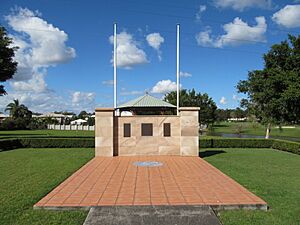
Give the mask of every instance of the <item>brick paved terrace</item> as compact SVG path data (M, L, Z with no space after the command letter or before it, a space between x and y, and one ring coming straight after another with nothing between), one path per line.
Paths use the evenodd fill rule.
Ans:
M151 205L208 205L218 209L250 208L251 209L267 209L267 203L252 193L232 179L199 157L167 156L119 156L117 157L96 157L90 161L63 182L47 195L34 205L35 208L62 209L66 207L79 207L88 208L92 206ZM158 162L162 165L150 167L137 166L135 162L146 162L144 161Z

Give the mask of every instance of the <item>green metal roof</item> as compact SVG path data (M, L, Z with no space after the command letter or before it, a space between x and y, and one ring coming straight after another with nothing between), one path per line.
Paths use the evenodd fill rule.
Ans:
M151 108L149 107L164 108L175 108L177 107L169 103L154 97L149 95L150 94L146 94L144 95L139 97L121 105L116 108L137 108L144 107Z

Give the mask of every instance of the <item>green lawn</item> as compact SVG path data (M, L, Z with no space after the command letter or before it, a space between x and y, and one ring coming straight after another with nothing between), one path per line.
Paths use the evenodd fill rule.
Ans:
M224 225L296 225L300 224L300 156L275 150L267 149L212 149L210 150L202 150L202 156L208 156L203 158L234 179L254 193L264 199L270 207L269 212L257 211L248 211L242 210L221 212L219 216Z
M87 214L85 211L59 211L33 210L32 206L61 182L93 157L94 153L94 149L18 149L0 153L0 224L11 225L28 224L82 224ZM268 212L260 211L245 211L247 210L221 212L219 216L224 225L296 225L300 224L300 156L284 152L268 149L212 149L210 150L201 150L201 154L203 158L243 185L251 191L261 197L268 202L270 209Z
M62 136L75 137L77 136L94 137L94 131L89 131L63 130L14 130L12 131L0 131L0 138L13 137L19 137L17 136L27 137L52 136Z
M20 224L25 225L44 224L42 225L59 224L78 224L82 225L88 212L82 211L59 211L33 210L33 205L55 187L88 161L94 156L94 149L18 149L13 151L0 152L0 224L11 225L15 225Z
M242 127L241 128L242 134L261 135L265 136L265 126L261 125L257 123L256 124L248 122L222 122L222 123L214 125L214 132L219 133L236 133L238 125ZM300 137L300 126L296 126L296 128L284 128L281 130L278 128L273 127L270 134L271 136L296 137Z

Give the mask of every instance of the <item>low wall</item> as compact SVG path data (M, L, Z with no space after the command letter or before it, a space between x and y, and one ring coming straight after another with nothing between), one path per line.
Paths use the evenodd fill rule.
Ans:
M149 116L120 117L116 117L114 125L116 133L119 137L115 139L115 147L118 152L120 156L125 155L180 155L180 117L176 116ZM141 136L141 129L142 123L151 123L153 126L153 136ZM171 137L164 137L163 132L163 123L170 123L171 127ZM131 125L131 137L124 137L124 124L126 123Z
M198 136L199 125L198 120L198 114L199 108L195 107L183 107L179 109L179 115L145 115L123 116L115 116L113 108L102 108L96 109L95 124L96 131L95 132L95 156L114 156L118 155L122 156L133 155L171 155L194 156L198 156L198 151L199 147ZM152 130L151 135L146 134L142 134L142 126L144 126L144 132L148 132L148 129ZM128 135L125 135L125 129L129 129ZM151 128L145 128L145 125L149 125ZM164 129L168 130L164 134ZM127 123L127 127L123 126ZM170 130L170 134L166 135Z

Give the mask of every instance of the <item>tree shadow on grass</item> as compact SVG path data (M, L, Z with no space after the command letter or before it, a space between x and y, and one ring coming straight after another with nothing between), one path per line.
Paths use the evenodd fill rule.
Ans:
M208 151L199 152L199 157L203 158L212 156L218 154L226 153L225 151L221 150L206 150Z

